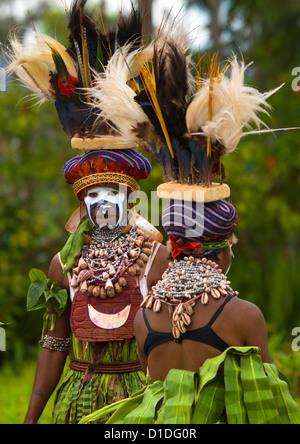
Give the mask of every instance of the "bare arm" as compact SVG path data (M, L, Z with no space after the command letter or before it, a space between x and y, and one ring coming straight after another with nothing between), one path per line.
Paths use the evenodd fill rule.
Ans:
M153 286L161 279L162 275L167 268L169 263L169 252L166 246L160 245L150 270L147 278L148 290L150 291ZM146 339L144 328L144 323L142 313L142 308L137 313L135 317L134 326L137 344L138 353L142 368L143 372L147 375L147 356L144 354L143 345Z
M162 245L161 245L158 251L150 270L148 275L148 279L147 281L148 285L148 289L151 290L152 286L156 285L156 283L160 280L162 275L167 268L170 261L169 258L169 252L166 246Z
M23 424L35 424L38 420L44 409L49 399L56 387L60 379L67 357L67 353L59 351L54 351L46 349L43 349L41 353L37 367L32 393L27 413ZM51 336L59 338L68 338L70 335L70 324L69 320L70 316L70 306L69 304L62 315L57 317L56 323L54 329L48 332ZM48 277L59 286L62 288L66 288L67 282L63 274L57 255L53 260L50 267Z
M137 346L139 357L140 362L144 373L147 374L147 356L144 354L143 345L146 339L144 330L144 323L143 319L142 312L143 309L140 309L137 313L135 317L134 323L134 327L136 338Z
M237 297L230 308L231 322L243 346L255 346L260 348L260 355L263 362L271 362L268 345L268 332L265 320L262 312L256 305L238 298Z
M270 363L271 361L268 344L268 332L265 320L263 314L257 306L253 306L251 312L248 317L248 321L246 321L245 346L252 346L254 345L260 347L260 355L263 363L264 362ZM248 328L246 327L248 323Z

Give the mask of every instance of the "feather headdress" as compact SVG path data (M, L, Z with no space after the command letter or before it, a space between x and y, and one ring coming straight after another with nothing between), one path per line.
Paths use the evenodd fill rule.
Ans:
M48 36L36 35L34 47L28 48L24 47L16 37L12 36L10 43L11 47L10 60L11 62L7 70L9 72L15 72L17 76L26 88L33 92L35 97L39 98L41 103L51 98L56 98L56 93L51 83L50 73L58 72L55 63L54 54L57 61L61 58L61 64L65 65L65 70L78 81L77 76L77 69L75 60L69 55L64 47L55 40Z
M91 96L93 106L98 107L101 116L125 138L135 141L148 151L160 163L166 180L176 181L180 183L209 186L216 176L221 180L225 177L222 158L235 150L245 130L254 125L258 130L264 124L258 114L267 114L270 107L267 100L277 89L268 93L261 93L256 89L244 84L245 64L238 62L236 56L231 59L224 70L221 70L215 54L212 59L206 76L202 77L199 69L191 64L191 59L181 34L177 41L175 35L154 41L153 58L142 63L143 51L138 51L134 54L141 63L139 88L133 89L129 87L127 77L122 75L117 62L118 58L122 59L123 68L125 73L125 60L118 54L108 62L104 75L97 79L97 84ZM195 82L191 81L193 69L197 72ZM197 91L193 91L196 83Z
M100 18L92 17L85 12L86 0L74 0L68 14L68 30L69 46L66 48L53 38L37 34L34 44L27 48L14 36L10 40L11 49L10 54L10 63L8 67L8 72L14 72L23 85L28 89L42 102L49 100L54 100L56 110L64 130L70 137L93 137L109 134L109 127L100 119L95 123L97 117L88 105L90 98L87 91L92 85L96 74L103 71L105 66L116 50L129 41L134 48L141 46L142 16L132 5L132 12L127 18L121 13L116 29L109 31L100 12Z
M188 133L191 136L199 135L211 140L212 146L219 143L223 147L222 152L224 156L228 155L236 149L242 136L248 134L244 131L253 127L258 129L262 126L266 126L259 116L261 114L269 115L268 111L271 107L266 100L281 87L266 93L262 93L253 87L245 85L245 72L247 67L243 61L239 63L235 55L229 62L225 70L221 74L217 63L213 69L213 75L206 79L198 79L199 86L199 90L195 95L188 108L186 118Z

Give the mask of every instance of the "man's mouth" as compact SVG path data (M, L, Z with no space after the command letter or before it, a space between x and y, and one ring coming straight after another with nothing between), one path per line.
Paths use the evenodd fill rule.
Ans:
M125 324L128 318L131 309L131 305L127 305L124 309L114 314L109 314L100 312L95 309L92 305L88 304L88 309L90 320L98 327L105 329L115 329L120 327Z

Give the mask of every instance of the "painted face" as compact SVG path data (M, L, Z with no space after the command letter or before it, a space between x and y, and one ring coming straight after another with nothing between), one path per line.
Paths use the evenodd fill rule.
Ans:
M88 190L85 198L84 199L90 220L92 221L97 228L111 230L122 224L126 225L125 218L127 221L127 188L122 186L118 189L111 187L102 187L93 187Z

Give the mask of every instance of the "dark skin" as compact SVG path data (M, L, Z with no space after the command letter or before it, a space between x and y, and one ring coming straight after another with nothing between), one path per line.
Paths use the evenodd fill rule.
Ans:
M38 362L37 368L29 406L25 419L24 424L36 424L43 411L46 404L56 387L59 381L63 371L67 356L68 353L52 351L47 349L43 349ZM57 318L54 330L47 333L52 336L60 338L68 338L70 335L70 308L69 304L65 311L61 316L57 316ZM56 282L56 285L68 290L69 286L66 276L62 273L62 269L57 254L52 261L49 270L48 276L52 281Z
M135 317L135 330L140 360L145 373L150 375L152 381L164 380L171 368L177 368L198 372L200 367L208 359L218 356L221 352L208 345L189 340L184 340L179 344L173 341L161 344L152 350L147 358L143 350L148 331L143 318L141 308ZM260 355L263 362L271 363L268 347L268 333L263 314L257 306L238 297L231 299L213 325L213 330L230 346L256 346L260 348ZM224 297L218 300L211 298L208 305L204 307L200 302L195 305L191 324L186 328L190 330L205 326L210 320L220 305L224 302ZM150 309L146 309L146 316L152 329L161 332L172 332L172 326L171 319L166 305L162 303L162 310L157 314ZM230 249L226 248L217 256L210 259L217 263L225 274L231 261ZM186 252L189 257L192 252Z
M23 424L36 424L46 405L50 397L56 388L60 380L66 361L67 353L59 351L51 351L47 349L43 349L38 362L35 378L28 410ZM168 252L167 247L161 245L158 251L157 255L149 273L147 282L149 290L160 279L162 274L168 265ZM71 333L70 324L70 320L71 302L69 301L67 308L61 316L57 316L57 318L54 330L48 332L49 335L60 338L69 338ZM58 254L53 259L50 266L48 276L59 287L69 290L69 283L67 278L63 273ZM122 232L126 232L131 227L126 227ZM135 279L139 280L143 275L143 271L140 276ZM92 214L93 218L96 215Z

